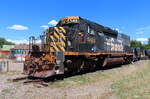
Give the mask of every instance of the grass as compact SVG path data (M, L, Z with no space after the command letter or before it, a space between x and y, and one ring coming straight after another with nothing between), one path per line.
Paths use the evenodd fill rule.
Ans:
M20 87L21 87L22 83L21 82L17 82L11 83L13 82L6 80L14 76L17 76L22 74L19 72L7 72L5 73L4 73L0 75L1 77L0 78L1 82L4 82L6 84L4 85L8 87L4 89L2 89L2 91L0 93L0 99L8 99L6 98L12 99L16 99L16 97L12 95L16 92L16 89Z
M140 72L137 72L132 75L129 75L121 80L118 81L112 84L112 89L113 87L114 92L117 96L120 99L150 99L150 62L149 62L147 67L142 69Z
M96 99L108 99L108 97L113 96L114 96L118 99L150 99L150 60L148 64L146 63L149 61L146 61L142 62L143 66L140 66L132 64L124 66L125 67L111 69L104 72L96 71L98 72L89 73L81 75L71 76L73 77L64 78L64 80L56 81L52 83L52 82L49 83L50 89L53 85L53 87L57 87L58 89L67 90L67 88L72 88L80 86L86 86L90 85L95 86L99 85L100 86L105 84L107 89L108 88L112 90L107 92L105 92L100 97L98 93L95 97L99 97ZM3 89L2 92L3 94L0 95L0 99L2 98L2 99L5 97L3 96L13 97L12 95L16 92L16 88L18 91L19 89L23 84L20 82L16 82L12 84L13 88ZM12 72L5 74L6 76L17 75L17 76L22 74L19 73L17 72ZM24 92L25 96L27 96L31 93L34 93L34 89L30 89ZM86 96L86 99L90 99L96 94L91 93ZM67 93L64 92L64 95L62 95L62 99L66 99L67 97ZM11 85L11 82L6 81L7 83ZM39 96L37 95L35 95L35 98ZM46 99L49 96L45 96ZM15 96L14 96L15 99L17 97ZM147 64L148 66L145 65Z
M3 88L2 93L10 93L10 90L8 89L4 89Z
M113 95L111 94L115 95L120 99L150 99L150 60L147 65L148 66L141 67L143 66L138 67L137 65L132 65L132 64L121 68L109 70L109 72L97 72L91 73L84 75L80 75L67 78L66 78L63 80L52 83L57 87L61 87L66 88L74 86L85 85L92 84L97 82L100 83L100 82L105 80L106 82L110 82L111 87L113 90L113 92L108 94ZM104 94L105 95L100 98L102 99L107 99L108 97L108 96ZM102 85L104 83L103 81Z
M1 99L5 99L6 98L6 94L10 94L11 93L10 89L3 89L1 93L0 94L0 99L3 98Z
M63 80L55 82L52 84L55 85L57 87L64 87L65 88L75 86L83 85L87 85L98 81L108 77L108 75L104 74L101 72L97 72L93 73L92 74L90 73L85 75L83 74L84 75L79 75L67 78L66 78Z
M7 75L20 75L22 73L20 72L7 72Z

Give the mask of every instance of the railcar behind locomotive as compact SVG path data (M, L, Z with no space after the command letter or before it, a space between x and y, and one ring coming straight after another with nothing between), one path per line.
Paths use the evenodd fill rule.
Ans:
M133 57L134 61L137 61L141 59L141 54L142 56L141 49L139 47L138 48L134 48L132 49L134 53Z
M73 17L68 17L62 18L59 22L55 27L51 27L46 30L46 41L42 43L42 50L36 45L32 43L32 47L30 47L31 50L29 54L26 56L25 61L24 68L24 72L30 76L41 77L43 78L59 74L74 74L81 71L92 71L96 69L94 68L100 68L108 65L112 63L131 63L133 60L133 54L130 48L130 37L124 34L121 34L116 31L109 28L82 18L78 16L71 16Z
M150 60L150 49L146 49L145 52L145 56L147 56Z

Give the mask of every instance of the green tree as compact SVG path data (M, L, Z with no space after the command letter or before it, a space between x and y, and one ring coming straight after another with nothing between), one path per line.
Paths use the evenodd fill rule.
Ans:
M142 47L142 43L139 41L135 40L131 40L131 48L135 48L140 47L141 48Z
M143 44L139 41L135 40L131 40L131 48L138 48L138 46L141 50L142 51L146 49L150 49L150 37L148 40L148 44Z
M0 37L0 48L4 45L14 45L14 43L10 42L5 39Z
M148 45L150 48L150 38L148 38Z

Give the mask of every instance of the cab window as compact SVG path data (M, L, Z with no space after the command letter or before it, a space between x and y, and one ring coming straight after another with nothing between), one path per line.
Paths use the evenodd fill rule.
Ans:
M76 24L66 24L62 26L65 28L69 28L74 30L78 29L78 26L80 25Z
M92 35L96 35L95 34L94 28L93 30L89 25L88 27L88 33Z
M86 24L80 24L80 30L81 32L85 32L87 29L87 28Z

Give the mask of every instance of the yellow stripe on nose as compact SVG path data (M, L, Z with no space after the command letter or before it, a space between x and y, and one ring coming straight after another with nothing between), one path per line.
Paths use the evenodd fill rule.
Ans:
M60 44L59 47L64 53L65 51L64 46L63 48Z
M52 35L51 38L53 41L56 41L54 37Z
M58 53L59 51L59 50L54 44L53 47Z
M65 33L67 32L62 28L64 27L54 27L54 30L56 31L54 31L52 36L51 37L53 44L52 45L52 49L50 49L53 53L53 51L56 52L54 51L60 52L61 51L65 52L65 46L66 46L65 42L66 38L64 34Z
M53 48L50 48L51 53L52 52L55 52Z
M54 35L59 41L60 39L58 35L55 31L54 34Z
M64 41L61 41L61 43L65 48L66 45Z
M65 34L66 32L63 27L60 27L61 31L62 30Z
M54 27L57 32L60 33L59 29L56 27Z
M60 33L60 35L65 41L66 39L66 38L63 33Z

